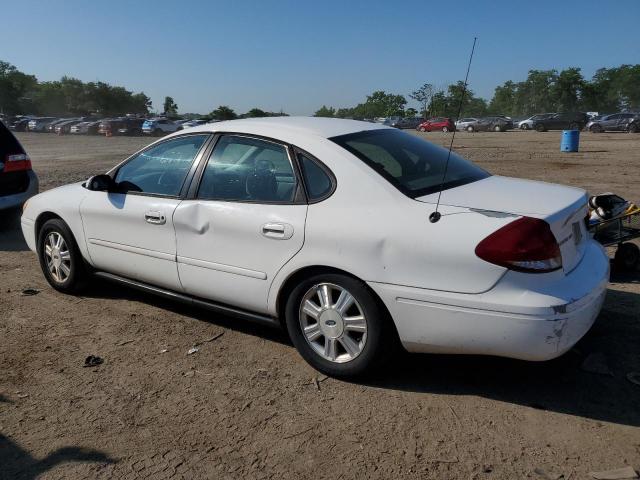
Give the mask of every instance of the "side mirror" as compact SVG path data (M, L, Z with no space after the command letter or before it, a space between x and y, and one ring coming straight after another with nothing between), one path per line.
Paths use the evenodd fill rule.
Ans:
M94 191L111 191L114 189L115 183L111 176L104 174L99 174L101 175L96 175L89 178L84 185L87 190Z

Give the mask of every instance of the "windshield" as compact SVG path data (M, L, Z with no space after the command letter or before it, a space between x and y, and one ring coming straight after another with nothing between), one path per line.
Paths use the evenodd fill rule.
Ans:
M366 131L330 138L330 140L349 151L376 171L407 196L414 198L436 192L444 190L473 182L490 176L490 174L451 151L446 177L443 182L443 174L449 152L445 149L428 142L414 135L392 129Z

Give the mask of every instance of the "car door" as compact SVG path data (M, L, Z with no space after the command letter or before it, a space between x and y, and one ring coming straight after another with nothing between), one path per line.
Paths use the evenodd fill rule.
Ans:
M618 124L620 116L620 115L616 114L606 116L600 123L603 129L609 131L613 130L614 131L618 129Z
M178 271L185 293L257 312L267 312L267 299L269 288L277 272L303 247L307 205L290 148L278 142L247 136L227 134L219 137L209 158L203 163L200 181L187 199L180 204L173 215L176 234Z
M178 136L153 145L133 156L110 173L114 179L115 189L109 192L90 191L79 207L81 213L88 251L92 262L97 269L167 288L177 290L181 289L176 266L176 242L172 219L173 214L181 199L186 179L205 142L211 137L207 134Z

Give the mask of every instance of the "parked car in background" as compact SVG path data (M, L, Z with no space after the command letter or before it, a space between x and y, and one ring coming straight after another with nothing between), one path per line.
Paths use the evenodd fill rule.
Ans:
M144 134L151 135L160 136L177 131L179 127L177 123L165 118L160 117L156 118L145 120L142 126L142 131Z
M82 122L84 120L81 118L74 119L68 120L67 121L56 124L53 130L55 134L61 135L69 133L72 126Z
M103 119L100 123L98 129L98 133L102 135L110 136L118 134L118 129L122 126L125 119L121 117L111 118Z
M400 129L416 129L424 120L421 118L411 117L406 118L400 118L399 120L392 122L389 126Z
M23 132L28 130L28 125L31 120L31 117L21 117L19 118L15 118L11 120L7 126L11 130L18 132Z
M435 117L420 123L417 129L422 132L441 131L445 132L449 132L455 130L455 125L452 119L444 117Z
M34 118L29 121L27 127L28 131L41 133L46 131L46 128L51 124L60 120L59 118L55 117L37 117L39 118Z
M26 200L38 193L39 186L37 177L32 168L30 159L22 146L16 138L4 124L0 121L0 210L5 210L22 206Z
M94 135L98 133L98 129L101 122L101 120L95 120L93 121L84 121L71 126L69 133L74 134L89 134Z
M554 113L544 113L540 114L536 114L526 119L520 121L514 124L515 127L520 129L525 130L533 129L534 122L537 120L542 120L550 117L556 114Z
M142 134L142 126L145 119L128 117L123 119L120 125L117 130L119 135L137 136Z
M457 130L467 130L468 126L475 125L479 120L478 118L468 117L459 120L455 122L455 126Z
M571 112L567 113L556 113L546 118L538 119L533 121L533 127L536 131L543 132L549 130L582 130L585 126L587 122L587 114L580 112Z
M587 123L586 128L589 131L595 133L599 133L607 131L622 131L634 133L640 131L640 114L632 113L615 113L617 114L606 115L601 118L592 120Z
M492 175L453 152L398 129L350 120L307 117L277 117L222 122L179 132L154 143L104 173L45 192L29 200L20 222L27 246L37 254L44 278L55 289L73 295L92 275L221 313L285 328L303 358L324 374L346 377L372 372L389 359L399 341L408 351L495 355L534 361L553 359L570 350L587 332L600 312L608 285L609 263L605 250L588 234L584 219L588 211L588 193L578 188ZM427 221L442 190L438 223ZM450 175L441 181L446 164Z
M513 128L513 122L509 119L505 117L501 116L490 116L481 118L476 122L467 126L466 130L470 132L479 131L487 131L504 132Z
M45 127L44 131L50 133L54 133L55 131L55 127L60 124L72 120L74 120L74 118L60 118L50 123Z

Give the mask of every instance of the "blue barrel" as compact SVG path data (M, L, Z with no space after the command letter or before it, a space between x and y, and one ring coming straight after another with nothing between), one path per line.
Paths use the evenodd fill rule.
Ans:
M560 150L563 152L577 152L579 148L579 136L580 132L577 130L563 130L562 133L561 143Z

